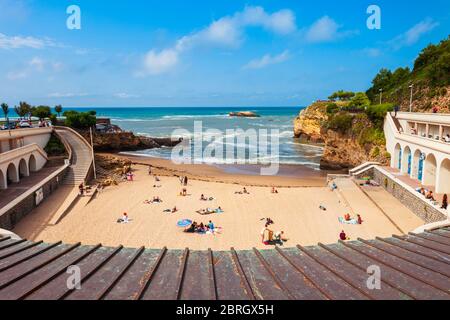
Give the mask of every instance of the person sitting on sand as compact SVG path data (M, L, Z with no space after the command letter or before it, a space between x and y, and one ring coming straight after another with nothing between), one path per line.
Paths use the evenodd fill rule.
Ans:
M155 175L154 180L155 178L155 182L160 182L161 181L159 177Z
M160 197L158 196L154 196L153 199L152 203L162 203L162 201Z
M358 214L357 217L357 222L360 226L363 222L362 217Z
M187 196L187 189L185 188L183 188L182 192L182 196L185 197Z
M250 194L244 186L243 190L243 194Z
M205 233L206 231L205 225L202 223L200 223L200 226L199 224L196 230L196 232L201 233Z
M344 217L345 221L350 221L351 219L351 217L349 213L345 214Z
M268 225L265 225L267 226L263 229L262 236L262 240L265 245L269 245L273 243L273 231L268 228Z
M205 194L202 194L200 200L203 201L207 201L207 198L203 195Z
M327 209L324 205L320 205L319 208L319 209L323 211L327 211Z
M150 166L148 166L148 175L152 175L152 167Z
M272 187L272 189L271 193L274 194L278 194L278 190L274 187Z
M426 198L428 200L435 201L435 199L432 191L431 190L427 193Z
M274 242L282 246L284 243L285 242L289 240L284 236L284 231L277 231L279 232L275 232L274 237Z
M344 230L342 230L339 237L341 241L345 241L349 240L349 239L346 234Z
M178 212L178 210L176 206L172 209L172 211L170 212L174 213Z
M418 192L424 196L426 196L426 192L424 188L422 188L424 187L420 188Z
M189 227L184 230L185 233L195 233L197 228L197 223L195 222L193 222Z

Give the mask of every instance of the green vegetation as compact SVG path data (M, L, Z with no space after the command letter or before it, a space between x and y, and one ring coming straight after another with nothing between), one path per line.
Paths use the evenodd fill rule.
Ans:
M338 100L343 101L348 101L355 96L355 93L350 91L339 90L331 95L329 98L329 100L334 101Z
M46 106L38 106L36 107L32 107L31 110L31 115L40 119L45 119L50 117L51 115L51 111L50 107Z
M346 112L338 112L340 113L335 114L329 118L329 120L327 123L327 129L329 129L340 132L341 133L346 133L352 126L353 121L353 117L350 113Z
M427 48L423 49L415 61L413 71L408 68L399 68L394 71L382 68L372 81L372 86L366 93L370 100L374 103L378 102L380 97L380 90L382 90L385 101L396 102L400 99L409 97L409 87L412 83L416 87L423 87L428 88L428 98L448 94L444 87L450 85L450 35L447 39L442 41L436 45L430 44Z
M66 118L65 121L65 125L71 127L78 129L86 129L90 127L95 126L96 122L96 118L95 114L92 114L95 112L83 112L71 111L67 111L63 113Z
M61 156L65 154L66 150L64 145L56 136L52 134L50 139L45 148L44 149L49 156Z
M19 102L19 106L15 106L14 110L19 117L23 118L30 115L31 110L32 106L25 102Z
M385 103L387 104L377 105L373 105L366 108L365 112L375 127L381 130L383 129L384 120L388 112L392 112L394 109L394 105L390 103Z
M56 105L55 107L55 111L58 115L59 118L61 113L62 113L63 107L60 105Z
M4 103L2 103L1 106L4 116L6 122L7 120L8 115L9 111L9 107L8 104Z

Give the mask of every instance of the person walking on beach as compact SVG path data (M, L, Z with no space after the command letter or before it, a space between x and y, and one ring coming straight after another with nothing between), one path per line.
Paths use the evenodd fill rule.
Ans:
M79 186L79 195L82 196L84 195L84 186L82 182Z
M187 186L188 184L188 178L186 175L184 178L184 186Z
M441 209L445 209L446 210L448 206L448 198L447 194L444 194L443 198L442 205Z

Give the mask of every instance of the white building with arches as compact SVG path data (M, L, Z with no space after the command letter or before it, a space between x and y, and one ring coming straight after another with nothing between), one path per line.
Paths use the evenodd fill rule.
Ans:
M418 180L422 185L434 188L435 192L441 194L450 193L450 115L438 114L410 113L398 113L396 117L388 113L384 127L386 138L386 146L391 155L391 167L397 169L402 173L409 176L414 179Z
M30 176L31 173L39 171L44 167L48 160L47 155L44 149L50 138L53 128L36 128L34 129L23 129L7 131L0 131L0 189L6 189L13 184L19 183L22 178Z

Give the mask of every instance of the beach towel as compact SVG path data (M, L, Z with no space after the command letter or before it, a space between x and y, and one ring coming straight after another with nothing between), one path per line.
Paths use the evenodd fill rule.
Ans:
M183 219L183 220L178 221L177 226L180 227L187 227L191 225L192 224L192 220L187 219Z
M347 221L342 217L337 218L339 219L339 222L343 224L358 225L358 221L356 219L352 219L349 221Z

